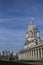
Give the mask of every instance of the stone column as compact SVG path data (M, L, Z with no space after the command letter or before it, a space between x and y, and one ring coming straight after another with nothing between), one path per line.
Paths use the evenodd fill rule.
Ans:
M22 59L25 59L25 52L23 55L24 58Z
M33 60L34 58L34 49L33 51Z
M29 55L27 50L27 61L28 59L28 55Z
M41 47L41 60L43 57L43 52Z
M29 51L28 53L28 61L29 59Z
M32 58L32 49L31 51L31 60Z
M37 59L37 50L35 48L35 59Z
M38 59L40 59L40 54L39 56L40 52L39 54L39 48L38 50Z
M29 52L29 61L30 59L30 50Z
M31 59L31 50L30 52L30 61Z
M27 51L26 53L26 61L27 59Z

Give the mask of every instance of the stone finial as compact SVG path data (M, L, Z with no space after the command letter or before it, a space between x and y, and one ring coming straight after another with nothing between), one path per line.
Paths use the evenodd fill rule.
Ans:
M31 23L32 26L34 23L34 18L32 18Z

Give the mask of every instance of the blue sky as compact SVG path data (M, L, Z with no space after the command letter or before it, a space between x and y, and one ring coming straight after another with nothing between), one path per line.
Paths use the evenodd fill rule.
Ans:
M34 18L34 22L40 31L40 35L42 40L43 38L43 0L0 0L0 50L14 50L12 51L16 52L22 49L23 49L25 41L25 37L27 28L30 23L31 18L33 17Z

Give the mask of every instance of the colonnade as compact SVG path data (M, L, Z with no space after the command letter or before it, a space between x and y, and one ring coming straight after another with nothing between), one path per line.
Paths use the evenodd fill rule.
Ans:
M38 48L34 49L30 49L25 52L22 53L17 56L19 56L19 60L38 60L43 59L43 48Z
M38 49L29 50L28 54L27 57L28 55L27 59L32 60L36 59L34 60L41 59L43 58L43 48L40 48Z

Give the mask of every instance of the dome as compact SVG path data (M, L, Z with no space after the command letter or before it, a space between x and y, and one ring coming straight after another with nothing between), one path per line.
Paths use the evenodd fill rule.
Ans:
M33 19L28 27L28 31L30 31L34 29L37 30L36 24L35 26Z
M37 28L36 27L35 25L29 25L28 30L32 30Z

